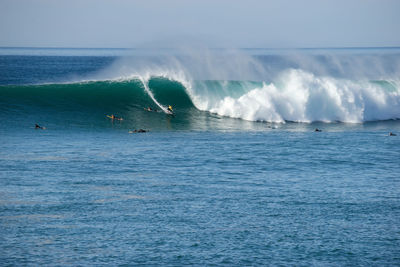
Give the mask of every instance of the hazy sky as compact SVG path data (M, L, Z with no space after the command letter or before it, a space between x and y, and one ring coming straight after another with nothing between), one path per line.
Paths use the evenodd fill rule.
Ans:
M140 1L130 0L0 0L0 46L67 47L139 47L143 46L170 47L181 44L199 43L212 47L228 47L232 48L243 47L343 47L400 46L400 0L234 0L146 0Z

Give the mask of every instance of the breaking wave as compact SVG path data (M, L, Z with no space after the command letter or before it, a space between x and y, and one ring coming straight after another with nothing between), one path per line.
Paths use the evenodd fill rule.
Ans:
M399 82L394 80L352 81L351 80L320 76L298 69L289 69L282 73L272 82L239 81L225 80L176 80L168 77L152 76L146 77L136 76L124 79L58 84L24 85L4 86L0 87L0 103L4 112L11 111L25 110L29 106L36 106L47 107L59 112L73 110L92 112L98 111L115 113L142 112L144 108L149 107L164 113L168 105L173 105L177 112L187 113L194 109L224 116L252 121L281 122L313 122L317 121L330 122L349 122L356 123L368 121L396 119L400 119L400 97Z

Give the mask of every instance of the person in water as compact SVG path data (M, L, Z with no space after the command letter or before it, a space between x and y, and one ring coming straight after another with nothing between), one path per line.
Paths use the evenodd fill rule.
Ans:
M136 129L133 131L129 131L129 133L144 133L149 131L147 130L141 129L137 130Z
M117 120L124 120L122 118L118 117L116 117L113 113L110 117L113 121L114 119Z
M146 107L148 108L146 110L150 112L154 110L150 107Z
M390 131L389 136L397 136L397 135L391 132Z
M318 132L322 132L322 130L317 128L313 131Z
M173 109L171 105L169 105L168 108L169 111L172 112L173 112Z
M35 129L45 129L45 127L43 127L37 124L35 124Z

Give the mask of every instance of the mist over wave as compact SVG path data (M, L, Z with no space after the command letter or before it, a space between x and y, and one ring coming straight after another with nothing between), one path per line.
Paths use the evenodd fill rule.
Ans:
M283 122L287 121L304 122L322 121L359 122L400 118L400 92L399 88L400 66L400 50L367 50L333 51L329 50L303 51L263 51L260 55L257 51L219 50L202 49L198 50L183 49L174 53L129 57L122 58L98 75L103 78L121 80L139 77L145 84L152 77L161 77L181 83L184 87L187 94L197 109L225 116L253 121Z

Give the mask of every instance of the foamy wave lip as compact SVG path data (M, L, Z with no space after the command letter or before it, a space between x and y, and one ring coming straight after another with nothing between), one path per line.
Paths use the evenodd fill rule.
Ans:
M400 119L400 93L397 85L394 90L388 90L382 86L367 81L361 82L356 82L325 77L317 77L310 73L300 70L291 69L283 73L275 83L263 84L263 87L254 89L237 99L227 96L208 111L224 116L254 121L283 122L287 121L302 122L311 122L316 121L331 122L335 121L356 123L375 120Z

